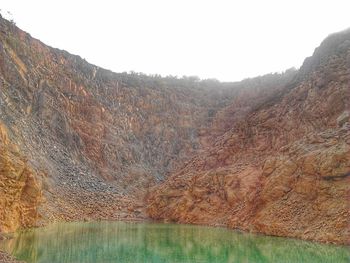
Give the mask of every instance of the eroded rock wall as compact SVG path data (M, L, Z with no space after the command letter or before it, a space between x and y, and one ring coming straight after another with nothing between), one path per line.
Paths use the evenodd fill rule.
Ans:
M60 220L145 219L144 206L151 218L190 223L220 225L269 234L340 243L347 243L349 239L349 209L347 201L349 197L349 112L350 44L349 31L335 34L326 39L310 58L306 59L300 70L289 70L282 74L270 74L236 83L223 83L213 80L200 81L192 77L179 79L173 77L147 76L135 73L114 73L90 64L83 59L61 50L50 48L0 17L0 118L1 122L0 183L0 221L1 231L9 231L43 222ZM148 191L145 205L141 198Z
M324 41L311 58L307 59L296 79L281 92L277 92L263 103L256 104L243 118L238 118L221 134L215 133L208 147L170 177L162 184L151 190L148 196L148 213L154 219L197 224L223 225L234 228L273 235L294 237L336 243L349 243L350 150L349 104L350 100L350 30L329 37ZM221 123L220 117L229 115L236 106L232 105L226 108L230 113L218 115L214 123Z
M17 146L9 142L6 127L0 122L0 232L10 232L22 228L35 226L39 218L38 208L43 200L41 186L38 179L37 180L38 175L30 166L23 156L21 155Z
M47 202L41 206L43 219L52 220L113 219L127 216L130 209L136 206L127 196L144 191L148 187L164 179L173 169L186 160L200 147L199 132L210 126L211 120L208 113L214 113L226 105L232 95L228 88L217 81L201 82L195 78L164 78L133 73L114 73L90 64L81 58L64 51L48 47L8 21L0 17L0 119L10 132L9 141L15 142L22 154L28 159L35 170L42 171L46 176L42 179L43 191Z

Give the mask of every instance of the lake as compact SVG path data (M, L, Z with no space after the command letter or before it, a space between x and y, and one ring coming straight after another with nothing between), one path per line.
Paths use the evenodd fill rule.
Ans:
M19 259L32 263L72 263L89 262L93 263L126 262L138 263L155 262L159 263L194 262L202 263L231 262L281 262L285 263L292 262L330 262L335 263L350 262L350 254L349 247L328 245L292 239L240 233L229 229L200 226L168 224L111 222L97 222L85 223L59 223L50 225L46 227L27 230L16 233L13 239L0 242L0 249L4 250Z

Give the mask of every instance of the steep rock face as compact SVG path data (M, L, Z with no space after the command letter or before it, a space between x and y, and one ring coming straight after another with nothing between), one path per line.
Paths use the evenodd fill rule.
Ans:
M168 84L160 80L149 78L145 81L137 75L133 76L112 73L89 64L79 58L62 51L49 48L3 20L1 40L1 112L4 122L8 123L9 128L23 126L23 132L13 133L17 137L35 137L33 138L22 138L24 144L42 155L52 152L52 148L57 150L55 161L64 161L63 151L73 160L91 168L92 172L107 180L123 179L125 186L131 186L126 177L132 174L141 177L150 177L162 178L166 172L174 166L173 159L184 158L197 146L196 137L196 127L206 118L203 105L212 103L205 97L209 95L197 96L202 92L181 87L167 89Z
M30 227L35 225L39 217L38 208L42 200L42 195L40 183L37 180L38 175L32 170L30 166L21 155L17 147L9 142L6 127L0 123L0 232L10 232L22 227Z
M79 57L60 50L50 48L4 19L0 18L0 119L10 132L9 141L14 142L36 170L42 171L46 176L42 178L43 192L47 201L41 208L42 216L48 220L113 219L126 217L129 209L139 214L139 203L134 203L127 195L142 191L147 187L165 178L168 173L189 157L200 146L199 133L209 127L211 120L209 113L213 114L227 104L233 93L224 85L216 81L199 82L196 78L161 78L157 76L152 77L139 74L114 73L90 64Z
M297 77L280 92L273 93L269 99L253 105L246 114L239 116L224 129L220 128L222 133L214 133L211 144L204 150L160 185L151 190L147 198L148 205L147 212L152 218L187 223L222 225L240 229L274 235L295 237L337 243L349 243L349 221L350 215L348 203L350 190L350 142L349 119L350 85L350 30L328 37L315 52L313 56L306 60ZM232 115L237 105L228 105L212 124L220 124L223 116Z
M348 242L349 152L349 31L334 35L326 39L299 71L289 70L282 74L271 74L237 83L221 83L213 80L199 81L194 78L163 78L138 74L114 73L90 64L77 56L47 46L0 17L0 119L2 123L0 162L1 167L0 190L1 204L0 231L9 231L43 222L59 220L121 219L143 220L145 215L141 198L147 188L163 181L160 185L150 189L146 200L147 212L152 218L199 224L223 225L262 233L341 243Z
M146 188L163 180L175 169L179 167L195 153L210 143L214 127L217 133L221 133L227 129L226 125L212 125L216 115L222 115L221 119L230 122L233 118L224 110L236 96L248 98L235 112L240 116L244 116L251 108L249 101L266 101L271 94L284 88L282 84L295 77L295 70L284 74L273 74L239 83L223 83L213 80L200 81L193 76L180 79L172 77L147 76L140 74L114 73L90 64L79 57L66 52L48 47L6 20L0 18L0 118L10 132L9 140L15 143L28 159L35 170L42 171L46 175L40 178L46 202L40 206L42 221L103 219L142 219L144 215L140 199Z

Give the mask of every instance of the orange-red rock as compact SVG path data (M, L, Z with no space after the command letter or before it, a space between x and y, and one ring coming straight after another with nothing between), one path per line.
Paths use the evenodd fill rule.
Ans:
M280 92L276 92L266 101L257 105L253 102L251 108L244 116L240 116L223 128L219 128L229 115L239 111L246 98L240 96L229 106L223 109L221 114L216 116L214 131L221 130L221 134L213 133L210 145L160 185L151 190L147 198L148 205L147 212L154 219L170 220L175 222L213 225L220 224L239 229L273 235L294 237L336 243L350 243L349 217L350 169L349 122L350 82L350 30L328 37L315 52L313 56L305 61L296 78Z
M198 224L222 225L262 233L346 244L349 239L348 217L349 175L349 134L350 32L346 31L327 38L310 58L306 59L300 70L288 70L282 74L271 74L235 83L223 83L213 80L200 81L193 77L179 78L151 76L135 73L114 73L88 63L79 57L47 46L0 17L0 119L6 133L1 131L0 175L0 209L0 231L10 231L17 228L59 220L89 220L108 219L143 220L146 216L144 206L151 218ZM141 203L146 192L146 203Z
M42 201L42 196L41 187L36 178L37 174L31 168L19 152L17 147L9 142L6 127L0 123L0 232L8 232L16 230L19 228L35 226L39 218L38 209L39 206Z

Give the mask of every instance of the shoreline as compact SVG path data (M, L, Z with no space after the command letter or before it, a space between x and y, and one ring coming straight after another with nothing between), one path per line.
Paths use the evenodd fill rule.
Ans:
M197 226L206 227L227 229L227 230L243 234L252 234L257 236L272 237L295 240L302 242L308 242L339 247L346 247L350 248L350 244L345 244L329 242L324 242L320 241L303 239L294 237L279 236L273 235L267 235L262 233L256 232L249 232L244 230L238 229L230 228L223 224L195 224L170 222L169 221L153 220L142 218L132 218L125 220L103 220L105 219L97 220L88 220L80 221L82 220L60 221L50 222L46 224L34 227L21 229L24 230L39 228L43 228L47 226L55 224L76 223L96 223L104 221L105 222L116 222L133 223L166 224ZM0 263L25 263L25 261L21 261L17 259L11 255L6 251L0 250ZM15 232L9 233L0 233L0 243L3 241L14 238L13 235Z
M58 223L58 224L71 223L87 223L110 222L140 223L171 224L179 225L200 226L204 227L221 228L240 233L245 234L253 234L259 236L273 237L289 239L304 241L326 245L343 246L350 247L350 242L346 243L328 241L320 240L308 239L292 236L287 236L266 234L262 232L247 231L247 230L236 228L231 228L224 224L205 224L173 222L166 220L154 220L150 218L146 218L130 218L118 220L102 218L97 220L79 220L81 219L73 220L62 220L52 221L36 226L21 229L16 231L32 229L41 228ZM4 240L11 239L13 238L13 234L17 231L13 232L5 233L0 233L0 242Z
M16 259L6 252L0 250L0 263L24 263L24 261L20 261Z

